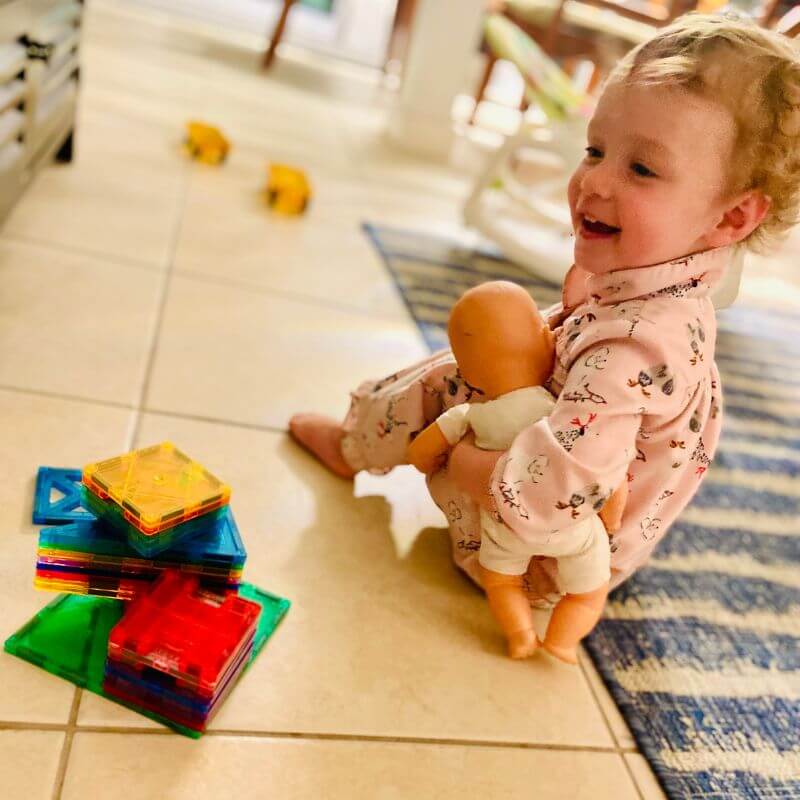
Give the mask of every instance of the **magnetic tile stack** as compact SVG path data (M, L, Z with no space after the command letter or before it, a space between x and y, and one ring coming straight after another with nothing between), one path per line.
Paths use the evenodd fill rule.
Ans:
M165 569L173 567L198 575L204 588L234 589L239 585L246 554L229 504L230 488L171 444L164 443L88 466L81 471L40 468L34 516L34 522L64 521L70 524L47 528L40 533L35 584L37 588L105 596L129 601ZM65 495L54 505L50 502L53 488Z
M199 736L245 669L251 663L290 606L288 601L240 581L246 553L229 504L230 488L168 442L74 470L41 467L38 474L33 522L64 523L44 528L39 537L35 587L65 592L4 643L6 650L105 697L113 699L192 737Z

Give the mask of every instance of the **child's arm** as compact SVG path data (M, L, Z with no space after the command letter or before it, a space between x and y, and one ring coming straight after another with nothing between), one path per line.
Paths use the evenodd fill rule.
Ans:
M679 363L665 363L667 355L656 338L651 341L615 337L599 340L593 347L583 350L574 361L551 415L530 426L515 438L505 457L500 460L493 474L492 493L503 521L523 538L561 530L599 511L624 481L630 464L636 457L636 442L643 416L672 419L680 410L686 396L687 380ZM622 489L609 510L619 516L624 497Z
M432 423L420 432L409 444L406 451L406 459L408 463L414 466L421 472L428 474L441 466L451 447L461 439L469 427L468 418L469 405L465 403L453 407L439 416L436 421Z

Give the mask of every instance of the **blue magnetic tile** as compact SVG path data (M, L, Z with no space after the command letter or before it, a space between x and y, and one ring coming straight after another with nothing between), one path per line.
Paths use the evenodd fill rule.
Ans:
M34 524L52 524L93 520L94 516L83 509L80 488L82 473L80 469L40 466L37 475L34 499L33 520ZM64 495L53 502L50 498L53 488Z
M240 568L244 563L247 555L231 509L225 506L219 515L208 520L208 528L191 539L180 541L173 547L145 560L118 531L101 521L78 522L62 526L45 528L40 532L39 547L131 559L136 561L149 560L155 563L182 563L189 562L224 568Z

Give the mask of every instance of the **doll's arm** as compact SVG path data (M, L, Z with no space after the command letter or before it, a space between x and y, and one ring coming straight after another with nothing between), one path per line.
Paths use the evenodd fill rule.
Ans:
M439 416L436 421L429 425L418 434L409 445L406 452L406 460L420 471L427 474L442 465L444 459L451 447L461 439L468 429L468 415L469 405L465 403L453 407Z
M437 423L433 422L414 438L408 446L406 452L406 459L408 463L414 466L421 472L427 474L442 465L444 459L450 448L450 445Z
M620 484L609 497L599 512L600 517L605 526L606 530L609 534L616 532L620 528L621 522L628 496L628 482L626 476Z

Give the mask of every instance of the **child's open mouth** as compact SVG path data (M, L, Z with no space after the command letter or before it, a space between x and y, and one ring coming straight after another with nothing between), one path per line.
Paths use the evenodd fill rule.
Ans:
M608 225L600 221L584 216L581 221L580 234L585 238L608 238L620 232L620 228Z

